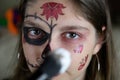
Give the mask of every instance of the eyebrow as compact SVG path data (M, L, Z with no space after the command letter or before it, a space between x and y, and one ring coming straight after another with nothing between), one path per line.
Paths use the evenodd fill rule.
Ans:
M38 19L43 22L47 24L49 26L50 26L47 21L43 20L41 17L37 16L37 13L33 13L35 14L27 14L26 13L25 18L33 17L32 18Z
M61 29L61 31L72 30L84 30L89 31L89 29L85 27L76 25L70 25L66 26L63 26Z
M40 28L44 29L43 28L40 24L32 22L33 21L28 20L26 21L24 21L24 25L28 25Z

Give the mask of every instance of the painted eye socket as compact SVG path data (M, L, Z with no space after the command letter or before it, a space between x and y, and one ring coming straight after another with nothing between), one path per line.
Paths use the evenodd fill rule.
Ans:
M50 35L50 34L39 28L35 27L23 27L24 37L27 43L28 42L30 44L34 45L38 45L38 46L43 44L49 39Z
M45 32L42 31L42 30L34 28L30 29L28 31L28 37L32 39L39 39L44 37L45 36Z

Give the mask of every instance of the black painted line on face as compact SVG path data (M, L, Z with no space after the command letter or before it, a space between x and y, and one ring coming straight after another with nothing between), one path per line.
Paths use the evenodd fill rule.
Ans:
M58 24L54 24L53 26L53 20L51 18L51 24L50 24L46 21L40 17L36 15L38 14L35 12L34 15L30 14L27 14L25 17L25 18L32 17L36 19L40 19L38 20L42 21L47 24L50 29L52 29Z
M51 27L53 26L49 25L49 23L41 18L42 17L37 16L37 13L33 14L35 15L29 14L28 13L25 17L25 18L32 17L36 19L40 19L38 20L42 21L47 24L50 29Z
M54 28L57 24L53 24L53 20L51 20L51 24L50 24L46 21L40 17L36 15L38 14L36 12L34 15L30 14L27 14L25 17L25 18L32 17L36 19L38 19L42 21L47 24L50 29L50 37Z
M47 24L50 29L49 39L48 43L49 42L51 41L51 37L54 27L58 24L53 24L53 20L51 20L51 24L50 24L46 21L40 17L36 15L38 14L36 12L34 15L30 14L27 14L25 17L25 18L32 17L36 19L40 19L38 20L42 21ZM32 41L29 41L28 37L26 36L25 35L25 40L27 37L27 41L28 41L30 42ZM35 42L36 44L33 45L37 45L37 43ZM38 45L39 45L39 44L38 43Z
M39 68L39 65L35 64L35 65L30 63L28 59L27 62L27 64L33 68Z

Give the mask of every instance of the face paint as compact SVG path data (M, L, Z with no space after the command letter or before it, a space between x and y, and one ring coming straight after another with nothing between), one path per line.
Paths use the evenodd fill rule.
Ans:
M34 65L29 62L29 60L27 60L27 63L30 67L35 68L39 68L39 65L35 64Z
M54 17L57 21L59 13L60 15L64 15L64 13L62 11L63 8L65 8L65 6L63 6L63 4L53 2L50 2L43 4L42 7L39 8L43 9L43 13L40 15L45 16L46 16L47 21L49 18L53 19Z
M85 65L87 61L88 57L88 56L89 55L85 56L85 59L84 57L80 63L80 65L78 69L79 70L81 70Z
M48 22L41 18L42 17L37 16L37 15L36 11L34 14L27 14L26 13L25 18L29 18L30 17L36 19L38 19L48 25L48 27L51 27Z
M36 59L36 60L38 64L32 64L28 61L30 60L27 60L27 64L33 68L37 68L42 64L44 60L39 58Z
M63 4L52 2L48 2L50 3L46 3L42 5L41 9L43 9L43 13L40 15L44 16L45 14L47 21L50 17L51 19L51 24L50 24L46 21L38 16L37 17L37 13L36 13L33 15L28 14L30 15L27 14L25 17L25 18L32 17L35 19L39 19L41 21L45 23L49 26L50 30L50 33L49 34L46 32L42 30L38 29L39 30L43 32L45 34L43 38L42 37L37 39L32 39L28 37L28 34L31 29L26 27L24 27L23 31L24 29L24 37L26 41L30 44L37 45L41 45L45 43L48 39L49 37L49 41L50 43L50 38L52 37L50 37L52 33L53 28L58 24L54 24L53 26L52 18L55 18L57 21L59 13L60 15L64 15L62 11L62 8L66 8L63 6Z
M31 29L27 27L24 27L23 29L24 33L24 37L26 41L30 44L35 45L39 45L37 46L44 44L47 40L48 38L49 40L50 36L52 33L53 28L58 24L54 24L54 26L52 23L50 24L46 21L38 16L37 17L37 13L33 14L35 15L29 14L28 14L24 17L26 18L31 17L32 18L33 16L34 19L38 19L46 24L47 24L50 29L50 33L48 33L40 29L41 28L32 27ZM35 30L39 29L37 30L40 31L44 32L46 37L44 37L40 40L41 39L30 39L27 34L28 34L29 30L32 30L34 28ZM33 24L32 26L34 26ZM35 32L35 31L34 30L34 32Z
M63 8L65 8L63 5L63 4L52 2L48 2L50 3L46 3L42 5L41 9L43 9L43 13L40 15L45 16L46 16L47 21L50 17L51 19L51 23L50 23L38 16L37 17L37 13L33 14L28 14L24 17L26 18L30 17L36 19L38 19L46 24L47 24L50 29L50 33L48 33L38 28L36 29L36 27L34 28L35 27L30 28L32 27L28 28L27 26L23 28L24 32L24 37L27 43L28 42L30 44L41 46L43 44L48 40L48 45L47 43L46 47L43 51L41 57L44 59L50 49L49 50L48 46L51 40L51 37L53 29L57 24L53 24L53 19L54 17L57 21L58 17L58 15L64 15L64 13L62 11ZM38 35L40 31L42 35L43 32L42 38L41 36L37 38L32 38L34 37L30 38L32 37L28 35L30 31L33 31L35 33L37 32L34 30L39 30L37 31L38 33Z
M23 27L24 33L24 37L26 41L30 44L37 45L41 45L45 43L48 39L49 38L49 34L48 33L44 31L39 28L35 27Z
M79 45L78 47L73 50L75 54L76 53L81 53L83 49L83 45Z
M51 50L49 44L48 44L43 51L42 56L41 54L42 59L45 59L48 54L49 51Z
M38 19L43 22L47 24L50 29L50 33L48 33L39 28L38 27L40 26L36 27L29 27L25 26L23 27L24 37L25 41L29 43L30 44L39 46L43 45L48 39L48 46L51 40L51 36L53 28L58 24L54 24L53 26L52 22L50 25L49 23L38 16L37 16L36 12L34 15L30 14L28 14L24 17L26 18L30 17L36 19ZM46 47L43 51L42 56L41 54L42 59L46 59L44 58L46 57L48 50L49 52L48 47L47 45ZM37 38L33 36L31 39L31 36L28 34L30 33L34 34L38 37ZM31 26L35 26L37 25L33 25Z

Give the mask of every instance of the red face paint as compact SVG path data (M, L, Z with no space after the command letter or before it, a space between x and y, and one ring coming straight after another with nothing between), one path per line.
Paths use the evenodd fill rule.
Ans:
M64 13L62 11L63 8L65 8L65 6L63 6L63 4L53 2L50 2L43 4L42 7L39 8L43 9L43 13L40 15L45 16L46 16L47 21L49 18L55 18L57 20L58 19L58 15L64 15Z
M79 70L81 70L85 65L87 61L88 57L88 54L85 58L84 57L80 63L80 65L78 69Z
M83 49L83 45L79 45L75 50L74 48L74 53L81 53Z

